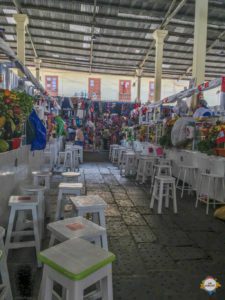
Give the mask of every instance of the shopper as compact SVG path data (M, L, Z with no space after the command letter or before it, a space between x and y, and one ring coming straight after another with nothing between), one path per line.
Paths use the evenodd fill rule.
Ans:
M75 145L78 145L83 146L84 144L84 135L82 130L81 127L78 127L76 131L75 140Z

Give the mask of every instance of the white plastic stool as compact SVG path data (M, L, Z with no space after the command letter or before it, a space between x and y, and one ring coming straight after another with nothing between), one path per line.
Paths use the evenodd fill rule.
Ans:
M28 247L35 247L37 256L40 251L40 242L38 226L38 201L35 197L27 195L21 196L11 196L9 202L9 206L11 207L7 232L5 246L6 257L8 254L8 249L14 249ZM31 211L32 216L33 230L27 230L13 231L14 223L16 219L16 213L22 212L26 212ZM18 241L20 242L11 241L11 238L18 236L29 236L34 235L34 240L30 241ZM41 266L39 262L38 261L38 266Z
M63 196L66 195L77 195L77 196L81 195L81 191L83 187L83 184L81 183L74 183L68 182L66 183L60 183L59 186L58 196L57 201L57 205L55 219L57 220L61 219L62 215L62 213L64 210L63 200Z
M20 186L22 193L22 194L29 195L34 195L37 197L38 201L38 215L39 229L40 239L42 239L44 235L44 231L45 215L45 211L48 218L50 215L50 204L47 200L45 201L44 193L46 189L45 186L33 185L28 185L24 184Z
M133 152L126 152L124 153L125 161L125 176L135 175L136 171L136 164L135 166L136 158L136 154Z
M80 173L78 172L63 172L62 175L64 179L64 182L78 182L78 177L79 179Z
M13 300L10 282L7 264L7 260L6 256L4 243L3 240L5 234L5 230L4 228L0 226L0 272L2 280L3 286L5 287L0 294L0 299ZM2 292L2 296L1 294Z
M118 157L118 166L121 171L125 166L125 159L124 154L126 153L127 149L125 148L119 148Z
M179 172L176 185L176 188L181 190L181 198L183 198L183 196L185 189L189 193L192 191L196 190L198 168L194 166L180 165L182 166L179 166ZM179 183L181 180L183 184L179 185ZM187 184L186 188L185 185L185 184Z
M159 164L155 164L153 167L153 174L151 182L150 194L152 193L154 185L155 177L156 176L172 176L172 169L171 165L167 164L165 165Z
M56 282L66 290L66 300L84 300L84 290L94 284L100 282L101 292L100 298L103 300L113 300L112 277L112 271L111 264L115 259L115 255L97 246L93 245L87 241L78 238L76 239L72 239L50 248L40 253L39 258L43 262L44 266L42 281L43 283L39 295L39 300L48 300L52 299L54 282Z
M66 150L65 152L64 159L63 170L68 170L69 168L71 172L73 169L73 151L71 150Z
M168 209L169 205L169 201L171 197L173 201L173 205L174 213L177 213L177 204L176 195L175 178L170 176L155 176L155 180L150 205L151 210L154 206L154 201L158 199L158 214L162 214L162 206L164 196L165 198L165 205ZM171 191L171 196L170 194Z
M87 195L89 196L85 196L71 197L70 198L71 201L74 206L75 212L77 216L82 216L82 217L88 213L93 214L93 221L103 227L106 227L105 220L105 215L104 211L107 206L106 202L99 196L97 195Z
M206 214L210 213L209 212L209 205L213 203L214 209L216 204L223 205L225 204L224 197L224 195L222 201L216 200L218 191L221 191L221 188L219 188L219 184L221 185L222 189L222 194L223 196L225 191L224 180L224 176L215 174L201 173L200 175L199 182L197 190L197 195L195 207L197 208L199 200L200 201L206 203ZM203 194L202 190L204 190Z
M152 175L153 171L153 166L155 162L155 157L147 156L140 156L138 166L136 180L142 182L140 183L145 183L148 177Z
M71 239L78 238L82 238L91 242L93 241L100 245L100 246L106 250L108 250L108 245L107 240L106 229L84 218L79 216L80 217L66 218L66 219L47 224L47 229L51 232L51 236L49 246L51 248L54 244L55 240L62 242Z
M50 172L37 171L33 171L32 173L33 177L33 182L35 186L38 186L40 183L40 181L43 181L44 185L44 187L48 190L50 190L50 178L52 175L52 173Z

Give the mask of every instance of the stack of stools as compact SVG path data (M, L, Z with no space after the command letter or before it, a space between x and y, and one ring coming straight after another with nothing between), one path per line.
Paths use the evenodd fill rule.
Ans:
M2 285L0 285L0 299L12 300L13 299L12 294L9 276L7 264L7 257L5 252L5 248L3 240L5 233L5 229L2 227L0 227L0 276L2 280Z
M112 158L112 152L113 148L117 148L120 146L117 144L111 144L110 146L109 155L109 159L111 162Z
M191 191L195 191L197 187L196 185L197 181L198 172L198 168L194 166L182 165L180 165L179 168L179 172L176 185L176 188L181 190L181 198L183 198L184 191L188 191L189 195ZM180 182L181 180L182 184L180 186ZM186 187L185 185L186 183Z
M52 299L54 282L56 282L66 290L66 300L80 300L84 299L84 290L96 283L100 283L101 293L100 298L106 300L113 300L112 277L112 268L111 264L115 260L115 256L111 253L82 239L76 238L63 242L40 253L39 258L44 265L42 281L42 287L39 296L39 300L47 300Z
M131 176L136 174L136 154L132 151L128 151L124 153L125 161L125 176Z
M79 149L73 147L71 150L72 151L73 159L73 169L74 171L79 170L79 161L80 163L79 157L80 159Z
M42 185L47 189L45 190L50 190L50 179L52 175L52 173L51 172L43 171L34 171L32 172L33 178L33 182L35 186L37 186L41 184Z
M63 179L63 181L66 182L72 182L77 183L78 181L78 177L79 179L80 173L78 172L64 172L62 173Z
M33 195L37 198L38 202L38 214L39 230L40 238L41 240L44 234L44 229L45 211L45 207L46 209L46 215L49 216L50 216L50 203L46 202L45 201L44 193L46 189L45 186L31 185L28 184L28 185L25 184L20 186L22 193L22 194L29 195Z
M14 249L28 247L35 247L37 256L40 251L40 240L38 224L39 217L38 208L38 204L39 200L36 197L28 195L21 196L11 196L9 200L9 206L11 207L7 232L5 247L6 257L9 249ZM16 224L15 230L13 230L14 225L16 220L16 214L18 213L17 221L22 221L18 218L20 217L19 213L26 213L31 211L32 219L33 230L20 230L21 226L19 227L17 226L22 224ZM31 241L15 241L15 237L29 236L34 235L34 239ZM38 261L38 267L40 264Z
M136 180L142 182L140 183L145 183L148 177L153 175L153 166L155 162L155 157L151 156L140 156L139 159L138 167L137 172Z
M47 225L48 230L51 232L51 236L50 240L49 247L53 247L55 240L62 242L71 239L78 238L82 238L91 242L94 242L99 245L106 250L108 250L108 245L107 240L106 229L82 217L72 217L74 218L69 218L51 223Z
M125 159L124 154L126 153L127 149L125 147L121 147L120 149L119 147L118 158L118 166L121 171L125 166L125 161L124 157Z
M118 158L119 150L120 146L118 145L113 147L112 148L111 160L113 164L114 164L118 162Z
M224 197L225 186L224 185L224 176L216 174L208 173L201 173L200 175L199 182L197 190L197 197L195 207L197 208L199 200L200 201L206 203L206 214L210 213L209 212L209 205L213 203L214 209L216 204L224 205L225 204ZM222 196L222 197L221 201L216 200L218 195L218 192L221 192Z
M78 196L81 195L82 187L83 189L83 185L82 183L78 183L67 182L63 183L60 183L59 186L58 196L57 201L57 205L55 219L58 220L62 218L62 214L64 211L64 201L63 197L67 195L74 195Z
M162 208L163 200L165 197L165 205L168 209L170 199L172 199L173 203L173 207L174 213L177 213L177 206L176 193L175 178L171 176L165 176L159 175L161 176L155 176L154 183L154 185L151 199L150 206L151 210L154 206L154 201L157 200L158 202L158 214L162 214Z
M106 227L105 220L105 210L107 206L106 202L99 196L97 195L87 195L89 196L84 196L70 197L70 199L74 207L76 217L77 216L84 216L87 214L92 214L93 220L96 223L103 227Z
M69 149L68 148L65 152L64 157L63 170L68 170L68 168L71 172L73 169L73 164L74 166L73 157L73 151Z

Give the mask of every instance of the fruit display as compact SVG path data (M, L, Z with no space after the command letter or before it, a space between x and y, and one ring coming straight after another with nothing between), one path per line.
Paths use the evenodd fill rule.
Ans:
M23 126L24 123L32 110L33 106L33 98L25 93L26 92L4 90L0 90L0 153L10 150L10 145L12 144L14 139L18 139L22 136Z

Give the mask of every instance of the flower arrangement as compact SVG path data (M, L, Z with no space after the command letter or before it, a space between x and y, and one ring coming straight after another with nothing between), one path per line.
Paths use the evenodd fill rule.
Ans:
M19 139L22 135L23 124L29 115L33 107L33 98L24 92L11 91L7 90L0 90L0 152L4 152L10 149L10 143L13 139ZM16 144L18 145L18 140Z

